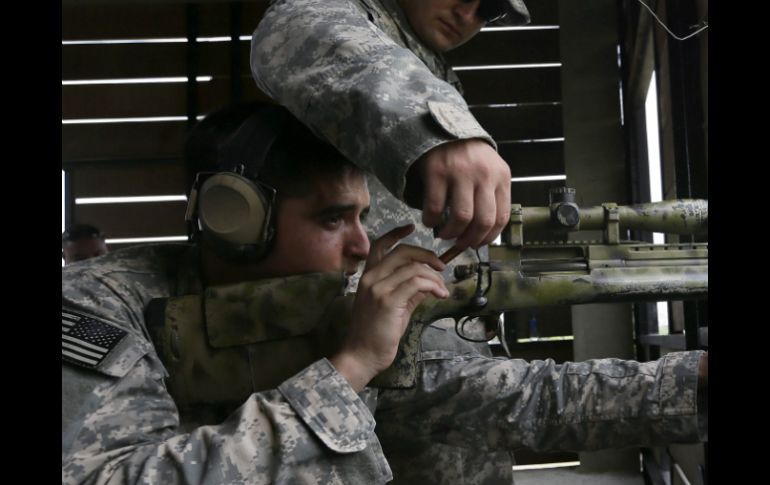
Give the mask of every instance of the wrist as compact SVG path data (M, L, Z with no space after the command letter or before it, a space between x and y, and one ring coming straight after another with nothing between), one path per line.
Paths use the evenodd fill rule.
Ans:
M360 392L377 374L379 370L368 364L365 360L360 358L353 352L343 350L331 357L329 360L336 370L340 374L347 380L356 393Z

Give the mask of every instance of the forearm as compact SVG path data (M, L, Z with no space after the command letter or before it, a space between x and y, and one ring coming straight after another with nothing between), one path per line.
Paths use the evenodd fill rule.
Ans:
M323 1L306 0L290 2L278 2L273 5L255 31L252 43L251 68L258 85L336 147L350 159L364 168L373 171L393 194L402 199L405 174L411 164L430 149L456 139L481 138L494 145L492 140L471 115L461 95L449 84L439 79L410 51L395 43L369 21L353 2L342 0Z
M397 423L403 418L405 424L377 430L390 440L394 436L438 436L436 429L452 430L444 434L449 444L487 448L510 449L523 446L536 450L583 450L674 442L693 442L707 437L705 421L697 415L696 392L699 353L680 353L669 355L656 362L642 363L609 359L559 365L550 360L526 362L520 360L488 359L477 357L432 360L424 363L421 389L414 391L388 391L381 393L377 422ZM419 400L421 409L427 409L425 415L412 417L400 414Z

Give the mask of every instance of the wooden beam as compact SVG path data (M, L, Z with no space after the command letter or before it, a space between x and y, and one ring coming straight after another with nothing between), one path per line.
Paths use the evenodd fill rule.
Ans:
M524 105L513 107L477 107L470 110L479 122L490 134L496 140L505 141L550 138L557 138L563 136L561 105Z
M160 195L179 195L187 193L184 164L180 159L173 161L145 161L106 163L93 163L76 165L71 171L74 198L93 197L118 197Z
M186 133L186 121L169 121L167 122L147 122L62 125L62 161L105 160L150 159L173 159L181 156Z
M186 37L185 14L185 3L108 3L98 4L90 3L62 4L62 40L128 39ZM205 37L213 37L229 35L229 19L227 2L200 3L201 15L200 36ZM268 3L266 0L244 1L244 20L241 27L242 35L250 35L262 17Z
M548 30L493 31L481 32L469 42L446 54L447 61L453 66L501 64L559 63L559 29L550 29Z
M479 104L517 103L538 102L556 102L561 100L561 73L558 67L552 68L502 69L464 71L457 71L458 76L463 84L466 100L470 105Z
M92 224L98 227L109 238L159 237L164 236L177 236L186 234L186 228L184 217L187 202L160 202L158 203L102 204L88 205L75 205L74 222Z
M564 163L564 142L545 142L543 143L503 143L498 145L498 151L500 155L509 165L512 177L526 177L550 175L561 175L565 174Z

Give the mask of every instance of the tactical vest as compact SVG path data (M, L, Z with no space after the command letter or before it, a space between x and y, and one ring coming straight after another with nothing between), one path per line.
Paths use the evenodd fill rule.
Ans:
M333 356L343 341L352 310L353 295L343 296L346 278L340 273L315 273L205 288L203 294L152 300L146 312L146 322L158 355L169 373L165 385L176 403L183 420L205 423L218 423L244 402L252 393L272 389L322 357ZM383 388L412 388L416 383L421 334L426 325L448 315L471 315L476 285L474 277L450 285L451 298L444 300L427 298L415 310L390 367L376 376L368 385ZM507 285L498 282L499 291L505 292Z
M222 419L242 404L253 393L274 388L320 358L332 355L343 338L353 298L341 298L346 284L342 273L317 273L207 288L202 295L191 295L153 300L147 308L146 321L156 350L169 374L165 385L179 408L180 416L205 422L215 422Z

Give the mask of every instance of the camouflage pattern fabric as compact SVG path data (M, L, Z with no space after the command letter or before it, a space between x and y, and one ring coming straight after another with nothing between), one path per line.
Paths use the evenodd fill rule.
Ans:
M258 87L284 106L319 136L326 139L357 165L377 176L369 178L371 209L367 222L370 236L380 235L399 225L414 223L417 230L403 242L442 252L451 247L452 241L435 240L430 229L421 225L421 212L402 203L406 173L411 164L432 148L454 140L480 138L496 148L495 142L474 118L462 96L459 80L442 56L424 45L411 28L396 0L280 0L274 2L254 32L251 53L251 68ZM472 251L466 251L453 265L476 261ZM482 257L486 257L486 248L482 248Z
M385 425L377 430L381 439L392 436L417 441L427 439L481 449L507 449L524 446L535 451L558 450L582 451L629 446L658 445L666 443L708 441L706 418L697 414L697 368L704 351L672 352L656 361L642 363L611 358L558 364L551 360L526 362L520 359L492 358L481 356L465 342L456 338L452 327L433 324L426 329L421 355L421 383L414 389L406 391L380 390L376 419ZM414 406L418 402L427 414L414 414Z
M558 365L550 361L525 362L484 356L480 345L459 340L446 320L432 324L424 333L421 352L421 378L414 390L365 390L357 396L326 359L319 360L272 390L253 394L222 423L180 422L178 411L163 382L167 374L148 337L143 314L151 299L201 292L196 247L184 245L156 245L118 251L63 268L63 315L83 315L128 332L98 366L81 365L62 359L62 483L103 483L112 480L122 483L384 483L395 477L397 483L482 484L511 483L510 450L523 446L539 449L586 449L707 440L706 418L696 413L697 364L702 352L672 353L656 362L640 363L608 359Z
M184 245L159 245L120 251L62 268L63 315L84 315L128 332L127 337L97 367L62 361L62 483L165 483L206 484L329 483L335 484L386 483L392 475L373 430L376 391L367 389L358 396L326 359L319 360L274 390L253 394L223 422L208 426L180 421L177 409L162 380L168 375L148 338L144 320L144 310L151 299L200 292L196 248Z
M581 451L630 446L653 446L665 443L707 441L707 415L696 404L697 370L702 351L669 353L656 362L641 363L616 359L604 359L558 365L551 360L527 362L519 359L493 358L480 354L478 345L457 338L452 320L443 320L427 327L423 334L420 360L421 376L416 388L409 390L380 390L376 414L377 434L394 473L394 484L512 484L513 450L524 447L538 451L568 450Z

